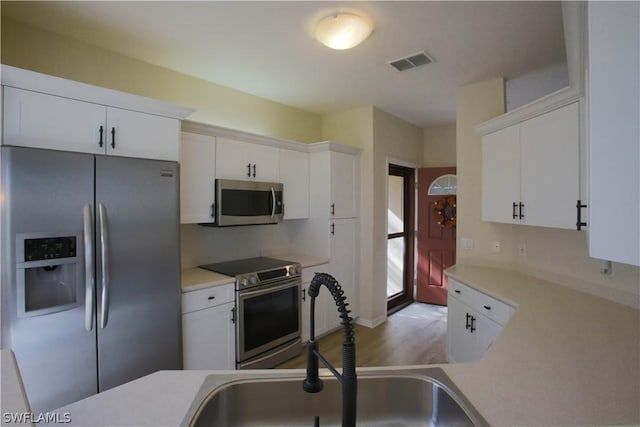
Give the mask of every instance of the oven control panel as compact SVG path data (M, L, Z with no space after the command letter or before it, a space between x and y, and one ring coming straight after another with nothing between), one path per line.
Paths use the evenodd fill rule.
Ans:
M258 286L270 284L272 285L280 281L297 278L301 276L302 268L300 264L293 264L283 267L257 272L244 274L236 276L236 286L238 290L250 288Z

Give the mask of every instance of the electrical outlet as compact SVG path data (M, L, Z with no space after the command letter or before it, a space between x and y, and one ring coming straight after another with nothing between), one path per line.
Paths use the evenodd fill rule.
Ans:
M461 237L460 240L460 245L462 250L473 250L473 239L469 238Z
M499 241L493 241L492 244L492 252L495 253L500 253L501 251L501 242Z
M526 256L527 254L526 250L526 246L524 242L523 242L518 245L518 254L521 256Z

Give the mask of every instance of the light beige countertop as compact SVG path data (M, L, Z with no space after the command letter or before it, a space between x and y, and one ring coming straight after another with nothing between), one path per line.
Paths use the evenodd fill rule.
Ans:
M640 311L632 308L548 282L507 270L459 265L447 270L448 275L464 283L514 306L516 312L480 363L444 365L444 369L490 424L505 426L528 425L603 425L640 424Z
M194 268L184 269L182 270L181 283L182 292L188 292L215 286L227 284L235 282L235 278L196 267Z
M485 419L493 426L572 426L640 425L640 311L565 287L507 270L468 266L456 266L446 271L451 277L514 306L516 312L480 363L439 365ZM183 420L206 377L212 373L222 378L247 376L246 371L161 371L59 409L71 413L73 425L143 425L178 426ZM290 375L293 371L269 370L264 375ZM426 367L383 367L400 371ZM363 371L376 368L358 368Z
M270 256L274 258L300 263L303 268L307 268L325 264L329 263L329 259L327 258L311 256L303 254L297 253L281 253Z

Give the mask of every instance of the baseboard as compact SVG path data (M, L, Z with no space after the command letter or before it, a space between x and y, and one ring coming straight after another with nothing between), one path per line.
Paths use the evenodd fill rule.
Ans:
M366 319L362 317L359 317L356 321L357 324L370 328L374 328L378 326L386 321L387 317L386 315L382 315L372 320L370 319Z

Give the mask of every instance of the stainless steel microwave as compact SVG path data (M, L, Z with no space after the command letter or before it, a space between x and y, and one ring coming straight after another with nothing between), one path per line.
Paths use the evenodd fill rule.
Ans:
M216 196L215 205L216 218L215 222L217 226L229 226L263 224L272 224L282 221L284 214L283 183L276 183L220 179L215 180L215 192Z

